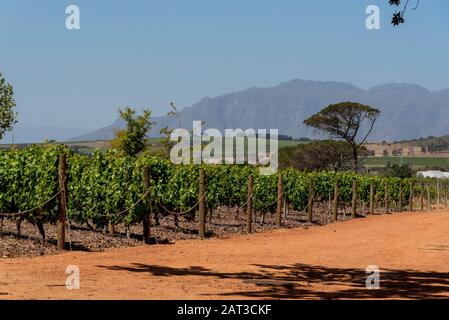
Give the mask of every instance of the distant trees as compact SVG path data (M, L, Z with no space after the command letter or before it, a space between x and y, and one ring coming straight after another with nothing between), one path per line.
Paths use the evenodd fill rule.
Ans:
M305 125L315 128L328 134L332 137L346 141L352 149L352 157L354 164L354 170L357 171L358 167L358 162L359 150L370 134L380 112L379 110L362 104L351 102L344 102L336 104L330 105L304 121ZM365 123L367 131L362 133Z
M434 143L429 143L427 146L427 151L430 153L434 153L447 151L449 149L449 145L447 141L437 141Z
M428 153L447 152L449 149L449 136L445 136L439 137L430 136L426 138L420 138L416 140L412 141L413 142L419 147L421 147L421 152L424 153Z
M390 177L407 178L411 178L414 174L412 168L409 164L405 164L401 165L388 163L386 167L380 170L380 174L383 176Z
M282 148L279 152L279 160L280 166L284 168L291 167L301 170L326 170L341 171L351 169L353 156L351 145L343 141L335 141L329 140L327 141L318 141ZM363 147L359 149L360 154L367 155L368 151Z
M145 150L145 139L148 132L151 128L153 124L151 121L151 116L152 112L148 109L143 110L143 115L138 115L135 109L128 107L123 109L119 109L120 118L126 122L126 128L122 130L116 130L115 135L115 139L111 142L112 146L127 155L134 156Z
M283 135L281 134L279 135L278 136L278 140L285 141L292 141L294 140L293 137L287 135Z
M280 134L278 136L278 140L283 141L293 141L306 142L310 142L311 140L310 138L302 137L298 138L294 138L288 135L284 135ZM268 135L267 133L267 139L271 138L270 137L269 133Z
M5 133L12 130L13 126L17 123L17 114L14 109L16 105L14 98L14 94L12 85L7 82L0 71L0 139L2 139Z

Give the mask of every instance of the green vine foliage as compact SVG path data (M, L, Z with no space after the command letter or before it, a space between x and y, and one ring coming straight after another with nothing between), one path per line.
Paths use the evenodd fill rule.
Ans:
M106 154L96 151L90 156L83 156L74 153L62 146L47 145L29 147L25 149L4 151L0 151L0 212L5 213L25 211L44 203L58 192L58 155L63 152L67 153L68 171L68 217L72 222L82 223L89 219L97 225L104 225L109 221L128 225L141 222L144 214L148 209L148 198L152 203L151 209L162 214L167 214L167 210L174 212L183 212L195 207L198 202L200 169L204 169L206 174L207 208L214 209L220 206L237 207L244 207L247 200L249 174L254 177L254 206L257 211L266 213L276 211L278 175L266 176L260 175L258 168L242 165L175 165L167 160L144 154L137 158L122 156L112 150ZM387 182L391 201L398 203L402 183L402 201L404 206L408 204L410 192L410 182L414 182L412 191L418 196L427 190L422 183L435 185L435 180L400 179L358 175L350 172L304 172L293 169L284 169L277 174L282 175L284 195L294 210L304 210L307 206L309 195L309 182L313 183L315 201L333 201L335 185L338 180L340 193L339 201L349 205L352 198L352 183L356 179L358 199L369 203L371 182L375 191L375 200L379 203L384 199L385 186ZM57 217L57 198L40 208L28 214L27 218L39 219L45 222L55 222ZM143 175L144 167L150 167L150 191L147 199L139 202L145 193L143 185ZM431 192L435 196L434 187Z
M57 166L58 156L62 151L63 148L56 146L46 146L44 147L31 147L24 150L13 150L6 152L0 152L0 211L4 213L13 212L22 212L41 205L57 193L58 189L58 181ZM52 222L56 220L57 214L57 202L51 201L38 210L29 213L27 218L36 218Z

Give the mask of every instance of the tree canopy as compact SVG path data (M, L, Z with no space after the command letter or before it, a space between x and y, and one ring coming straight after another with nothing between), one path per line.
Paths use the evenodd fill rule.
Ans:
M355 170L357 170L358 160L358 151L361 145L366 141L372 130L380 112L379 110L362 104L351 102L344 102L336 104L330 105L304 121L305 125L315 128L328 134L334 138L341 139L347 142L351 146L352 150ZM366 122L366 130L364 130L364 125Z
M16 105L14 98L14 94L12 85L8 83L0 72L0 139L2 139L5 133L12 130L13 126L17 123L17 114L14 109Z
M279 163L282 168L292 167L301 170L325 170L342 171L350 169L353 166L351 162L353 158L352 149L350 145L343 141L325 140L327 141L316 141L283 148L279 151ZM359 149L359 154L367 155L367 150L363 147Z
M126 129L120 130L116 130L115 134L116 138L112 142L112 146L127 155L132 156L136 156L145 149L145 138L148 132L154 124L150 121L152 112L148 109L143 110L143 115L138 115L135 109L128 107L123 109L119 109L120 118L126 122Z

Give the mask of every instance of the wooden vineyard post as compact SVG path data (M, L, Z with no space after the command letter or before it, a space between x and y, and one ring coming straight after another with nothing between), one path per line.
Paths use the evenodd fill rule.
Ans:
M333 205L333 209L334 219L336 223L338 220L338 208L339 190L339 182L338 178L335 182L334 197Z
M313 214L314 196L314 183L311 177L309 180L308 195L309 193L308 208L308 223L312 223L313 221Z
M288 197L284 197L284 202L283 200L284 204L283 207L284 215L284 219L287 219L289 211L289 204L287 198Z
M441 191L440 195L441 197L441 206L444 207L445 207L445 187L444 183L441 187L440 185Z
M413 182L410 182L410 186L409 199L409 211L412 212L413 210Z
M421 183L421 188L420 203L421 211L424 211L424 190L425 188L424 183Z
M432 201L431 197L430 184L427 184L427 210L430 211L432 210Z
M374 182L371 178L370 185L370 195L369 202L370 200L369 207L369 212L370 214L374 214Z
M145 201L145 211L143 219L143 240L145 244L150 244L151 240L151 214L149 206L149 201L152 201L149 199L149 195L147 195ZM143 178L144 186L144 193L148 193L150 189L150 169L147 165L144 168Z
M399 201L398 206L398 211L401 212L403 211L403 185L401 180L399 183L399 196L398 203Z
M108 221L108 232L110 235L114 235L115 233L115 227L113 222L111 218Z
M447 187L445 184L444 189L444 207L447 208Z
M389 208L389 194L388 181L385 181L384 204L387 215L388 214L390 213Z
M205 173L204 169L200 169L199 184L199 237L202 239L206 238L205 237L206 229L205 222L206 224L206 209L205 188Z
M357 182L354 178L352 185L352 219L354 219L356 218L357 210Z
M437 206L439 207L441 203L440 202L440 185L438 180L436 183L436 190Z
M65 227L67 211L67 177L66 173L67 169L66 154L62 152L59 156L58 173L59 179L58 177L59 191L58 211L57 232L57 250L65 250Z
M277 209L277 226L279 229L282 225L282 221L283 201L283 184L282 175L280 172L278 175L278 190Z
M247 203L247 216L246 231L249 235L252 231L252 220L253 200L253 177L251 174L248 178L248 184Z

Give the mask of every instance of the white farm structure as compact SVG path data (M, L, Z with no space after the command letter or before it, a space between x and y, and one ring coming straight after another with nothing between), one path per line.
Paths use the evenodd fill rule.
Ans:
M417 172L417 176L419 177L430 178L445 179L449 179L449 172L444 172L437 170L430 170L428 171L423 171Z

